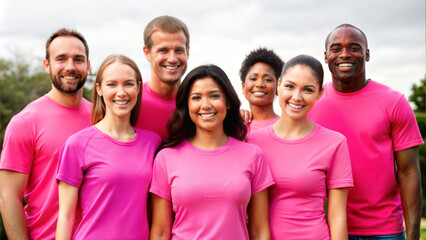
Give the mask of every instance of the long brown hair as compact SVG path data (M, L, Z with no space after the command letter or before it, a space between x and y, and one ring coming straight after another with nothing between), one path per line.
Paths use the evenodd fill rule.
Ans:
M134 107L131 112L130 122L133 127L136 123L138 117L141 105L142 85L142 77L139 69L137 65L133 60L126 56L122 55L117 55L113 54L108 56L103 62L100 67L96 76L95 84L92 91L92 115L91 119L93 124L97 123L105 117L106 108L105 103L102 96L98 95L96 89L96 85L101 86L104 70L110 65L117 62L127 65L133 69L135 73L137 84L138 89L139 87L139 93L137 97L137 101Z

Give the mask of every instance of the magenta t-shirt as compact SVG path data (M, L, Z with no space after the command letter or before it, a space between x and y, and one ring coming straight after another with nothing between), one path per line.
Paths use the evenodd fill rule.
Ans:
M251 133L252 132L256 131L273 124L273 123L277 122L280 118L281 117L278 117L273 119L261 121L252 121L249 126L251 127L249 129Z
M155 158L153 178L150 191L158 196L171 201L175 218L172 228L172 239L186 240L203 239L240 240L249 239L246 222L247 218L247 206L250 200L251 196L265 189L274 183L269 168L263 158L263 153L261 149L252 144L245 143L230 137L228 141L224 146L214 150L202 150L193 146L186 140L178 146L161 150Z
M167 140L168 136L167 123L173 112L175 108L175 96L170 97L161 95L155 92L149 87L148 82L144 82L143 87L142 100L140 113L137 121L135 125L138 128L144 129L152 131L156 133L161 137L163 141Z
M24 208L26 215L30 239L55 239L56 223L58 215L58 187L55 179L59 158L60 151L64 143L69 136L90 125L91 109L91 104L87 101L83 99L82 103L80 107L66 107L59 104L46 95L30 103L19 113L12 118L6 129L0 163L0 169L4 169L22 173L29 174L28 183L24 193L24 197L28 204Z
M381 235L398 233L404 231L401 201L395 174L396 174L394 152L406 149L423 143L413 111L403 95L380 83L371 80L364 88L356 92L350 93L341 93L334 90L331 83L325 85L322 96L310 113L309 118L313 121L345 135L347 139L351 158L354 181L354 188L348 191L348 233L354 235Z
M275 135L272 125L252 133L247 142L257 144L265 153L265 159L268 163L275 181L275 185L271 187L269 197L269 215L272 238L277 240L288 239L330 239L329 230L324 217L324 204L328 189L353 187L353 182L349 154L345 137L339 133L327 129L317 124L314 129L308 136L295 140L284 140Z
M147 216L147 202L148 188L152 175L152 167L155 151L161 142L160 136L150 131L135 128L137 136L132 142L121 142L112 138L95 127L91 126L75 134L68 139L61 152L61 159L57 179L75 187L79 188L78 203L81 208L82 219L74 234L73 239L148 239L149 235Z

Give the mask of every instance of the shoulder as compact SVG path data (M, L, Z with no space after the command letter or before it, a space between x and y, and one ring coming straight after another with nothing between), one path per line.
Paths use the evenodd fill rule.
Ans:
M260 147L255 144L251 142L243 142L233 138L232 139L234 142L232 146L231 147L240 154L243 155L257 155L255 156L263 155L263 151Z
M316 122L316 126L318 129L318 136L322 136L331 140L331 141L338 142L346 141L346 137L342 134L338 132L327 128L317 123Z
M75 133L68 138L66 142L66 145L81 146L86 146L89 141L98 133L95 126L89 126Z
M148 130L146 130L138 128L135 127L135 131L141 136L148 140L154 144L158 146L160 145L162 140L160 136L156 133L152 131Z

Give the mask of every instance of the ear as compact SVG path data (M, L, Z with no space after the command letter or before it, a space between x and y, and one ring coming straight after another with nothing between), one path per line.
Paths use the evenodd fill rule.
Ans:
M187 51L187 57L189 57L189 54L190 46L188 46Z
M138 95L140 93L143 86L142 83L142 81L138 81Z
M243 96L244 94L245 83L243 82L241 82L242 89L243 91Z
M87 63L87 74L89 77L90 73L90 60L88 60Z
M328 52L324 51L324 59L326 64L328 64L328 58L327 53Z
M324 88L322 88L318 95L316 100L319 100L321 97L324 91Z
M370 53L368 48L367 47L365 58L366 61L368 62L370 58Z
M279 89L281 84L281 78L278 78L277 82L276 95L278 96Z
M50 64L48 60L46 59L44 59L43 62L43 67L46 73L50 75Z
M144 44L143 49L143 51L146 58L149 62L151 62L151 58L150 51Z
M98 83L95 83L95 87L98 95L101 96L102 96L102 91Z

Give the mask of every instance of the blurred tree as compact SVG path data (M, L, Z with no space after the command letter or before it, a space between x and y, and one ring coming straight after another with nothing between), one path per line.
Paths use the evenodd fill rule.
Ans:
M409 101L413 103L416 107L416 109L414 109L418 112L426 112L425 102L426 100L426 74L424 78L420 80L420 84L419 85L415 84L413 84L411 88L412 92L412 93L409 97Z

